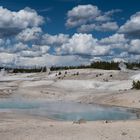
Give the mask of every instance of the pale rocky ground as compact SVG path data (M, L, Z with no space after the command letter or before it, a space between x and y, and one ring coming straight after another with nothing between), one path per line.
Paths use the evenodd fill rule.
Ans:
M7 74L4 76L0 76L0 98L13 98L20 97L27 99L35 100L58 101L56 100L65 101L71 101L83 103L95 103L113 106L121 106L140 109L140 91L136 90L132 90L132 81L140 79L140 71L127 71L123 72L119 71L108 71L102 70L85 69L81 70L69 70L65 75L65 71L61 71L62 75L58 75L58 72L52 72L49 76L47 73L17 74ZM22 116L18 114L14 114L11 112L0 112L0 139L5 140L18 140L22 139L26 140L38 140L36 139L45 140L82 140L122 140L136 140L140 139L140 121L119 121L107 123L107 124L102 121L98 122L88 122L84 124L74 124L71 122L60 122L32 116ZM79 75L76 73L79 72Z

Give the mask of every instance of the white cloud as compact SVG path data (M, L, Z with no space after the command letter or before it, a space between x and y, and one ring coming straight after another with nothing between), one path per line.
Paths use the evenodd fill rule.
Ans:
M20 57L19 61L18 61L17 65L22 66L54 66L52 65L57 66L65 66L74 65L72 66L76 65L87 64L89 63L89 60L88 59L84 59L79 56L70 55L66 56L59 56L47 54L45 55L44 55L40 57L32 57L34 58L26 57Z
M0 64L5 66L10 65L12 65L15 59L16 54L8 53L4 52L0 52Z
M40 57L44 55L44 54L48 54L48 52L50 48L49 46L45 45L33 45L32 48L28 49L29 50L24 50L19 53L21 55L19 56L25 57L29 57L33 58L34 57Z
M126 58L129 56L128 52L123 52L119 55L121 56L119 57Z
M100 31L104 32L108 31L108 32L117 30L119 28L116 22L105 22L107 23L103 23L100 25L92 24L82 25L78 28L78 32L84 33L91 32L95 30L96 31Z
M113 61L116 62L127 62L122 58L114 58Z
M46 45L33 45L31 49L33 51L39 51L43 54L49 53L48 52L50 48L50 46Z
M80 5L78 6L73 8L72 10L68 11L67 17L66 26L70 28L77 27L78 27L78 32L82 32L82 33L86 32L90 32L95 30L98 31L114 31L118 29L119 28L117 24L117 23L112 21L113 19L113 14L120 12L120 10L116 9L117 10L112 10L107 12L103 12L100 10L99 10L97 6L91 5Z
M109 31L107 32L111 31L114 31L118 29L119 27L116 22L106 22L108 23L104 23L99 26L96 27L96 30L99 31Z
M31 58L43 56L41 55L43 54L39 51L25 50L26 51L22 51L20 52L20 56L25 57L31 57Z
M65 34L61 34L55 35L45 34L44 36L43 34L42 41L43 44L54 45L62 45L62 44L67 42L69 39L69 35Z
M24 44L20 42L14 45L14 46L9 48L10 50L10 52L18 52L23 50L27 50L28 49L28 45Z
M40 26L43 22L43 17L39 16L35 10L28 8L26 8L16 12L15 11L11 11L5 8L1 7L0 8L0 37L3 37L13 35L18 33L22 30L27 28L28 27L36 27Z
M74 27L79 25L84 24L89 21L91 21L95 18L100 15L101 11L99 10L97 6L92 5L88 4L90 5L78 5L78 6L73 8L72 10L68 11L68 15L67 13L68 18L66 24L67 27Z
M94 38L93 38L91 34L83 34L79 33L81 34L75 34L70 38L68 42L63 44L60 49L59 47L57 50L58 55L59 54L72 54L87 55L107 55L105 54L109 53L109 49L111 49L107 46L101 46L98 44L98 40Z
M48 35L53 38L49 43L52 45L32 45L32 47L28 47L28 45L26 44L21 43L21 42L13 44L11 48L10 45L10 40L7 40L6 43L9 46L6 48L0 49L1 50L0 55L1 55L0 59L0 64L7 65L13 65L15 64L21 66L38 66L45 65L49 66L54 65L71 65L86 64L89 62L99 60L116 60L114 61L121 60L129 60L133 58L133 60L137 60L139 57L140 51L139 53L140 40L127 40L123 34L115 34L109 37L100 40L93 37L92 34L83 34L81 33L77 34L77 33L72 36L67 38L66 41L62 40L57 40L59 35L53 36L55 35ZM53 47L56 49L52 50L51 47L54 45L52 44L58 43L58 41L60 45ZM51 49L51 54L50 52Z
M94 57L90 59L91 64L93 62L101 61L104 60L100 57Z
M119 34L117 33L113 35L105 38L101 39L99 43L102 45L109 45L111 49L118 49L122 51L124 50L128 50L129 46L129 40L125 38L125 35L123 34Z
M56 65L75 65L86 64L89 62L99 60L113 60L117 61L124 60L138 60L140 57L140 39L134 39L128 38L125 36L129 34L134 35L138 35L139 29L139 20L140 14L139 12L134 15L120 28L119 32L123 33L116 33L108 37L98 39L91 34L88 34L84 32L98 31L114 31L118 29L117 22L113 21L112 17L115 12L120 12L114 10L106 12L102 12L98 7L91 5L79 5L68 12L67 26L72 27L77 27L79 32L83 32L84 33L75 33L71 36L67 34L60 33L60 34L53 35L46 33L44 34L40 26L43 22L43 18L38 15L36 11L28 8L15 12L2 7L0 7L0 65L13 65L15 64L21 66L38 66L45 65L49 66ZM5 14L7 16L1 16Z
M44 46L40 46L40 51L41 49L42 54L45 54L49 51L50 47L46 45L42 45Z
M101 15L97 17L96 18L95 20L99 22L111 21L112 20L112 16L116 13L123 11L119 9L115 9L104 13Z
M113 35L102 39L101 38L100 43L105 44L113 44L122 43L126 43L127 41L127 40L124 35L125 34L117 34L117 33Z
M90 54L91 52L92 47L93 49L94 43L95 45L97 41L95 38L95 40L93 39L91 33L90 35L84 34L74 34L69 40L68 42L63 44L61 47L61 52L59 53L70 54Z
M139 23L140 19L140 12L135 13L137 14L132 15L128 21L123 25L120 27L119 32L122 33L126 34L127 36L134 37L135 38L136 36L136 38L139 37L140 37L140 21Z
M138 39L134 39L136 40L131 40L130 44L129 53L136 54L140 54L140 40Z
M8 39L5 40L4 38L3 42L4 42L2 46L0 46L0 52L16 53L22 51L22 50L26 50L29 49L27 44L23 44L22 42L12 43L12 41Z
M81 33L86 33L91 32L96 29L96 25L94 24L85 24L87 25L82 25L76 30Z
M38 38L38 41L42 32L42 29L39 27L34 27L32 28L27 28L21 32L16 36L17 40L25 42L37 40Z

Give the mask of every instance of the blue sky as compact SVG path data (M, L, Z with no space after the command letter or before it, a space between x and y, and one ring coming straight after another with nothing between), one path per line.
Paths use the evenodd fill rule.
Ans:
M0 64L8 66L18 65L23 66L40 66L45 65L49 66L54 65L74 65L87 64L93 61L102 60L127 61L139 61L140 57L140 6L140 1L136 0L66 0L11 0L0 0Z
M68 33L72 34L76 31L74 30L67 30L65 27L65 25L66 13L74 7L78 5L82 5L91 4L98 6L102 11L108 11L114 9L120 9L123 11L120 13L116 14L116 16L114 17L117 21L119 25L123 24L130 16L140 10L139 4L140 6L140 1L136 0L124 0L126 1L118 0L33 0L11 0L1 0L0 3L0 5L11 10L13 10L17 11L22 9L26 7L29 7L34 9L41 15L46 18L50 18L51 21L43 25L45 31L51 34L57 34L62 32L63 33Z

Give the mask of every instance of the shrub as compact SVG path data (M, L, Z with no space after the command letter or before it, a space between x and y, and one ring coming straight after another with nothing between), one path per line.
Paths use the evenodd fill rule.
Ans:
M61 75L63 73L59 72L58 75Z
M136 89L140 90L140 81L139 80L137 81L133 81L132 88L132 89Z
M65 74L67 74L67 71L65 71Z
M76 75L79 75L79 72L77 72Z

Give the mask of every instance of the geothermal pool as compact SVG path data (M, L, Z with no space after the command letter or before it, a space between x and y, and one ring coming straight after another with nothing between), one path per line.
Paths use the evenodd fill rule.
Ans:
M30 115L45 117L52 119L63 121L75 121L80 119L84 119L88 121L103 120L124 120L139 119L140 117L135 111L127 108L113 107L102 106L94 104L85 104L70 102L63 102L59 101L57 102L35 101L16 99L1 99L0 102L0 112L7 111L12 111L25 114Z

